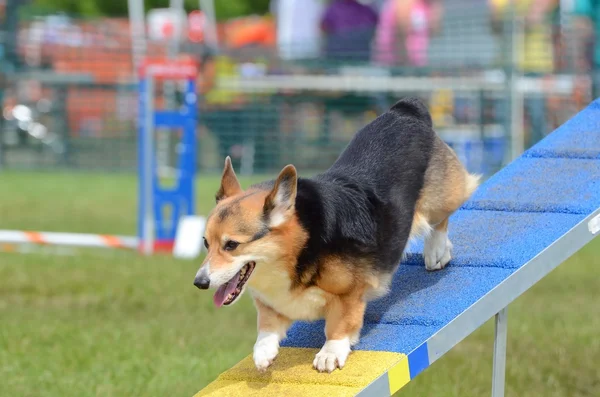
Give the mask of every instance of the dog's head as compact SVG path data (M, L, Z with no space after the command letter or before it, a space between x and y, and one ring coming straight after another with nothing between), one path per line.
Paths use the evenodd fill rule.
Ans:
M295 202L297 190L297 171L291 164L285 167L274 182L261 184L246 191L242 190L233 168L229 157L226 157L220 188L216 195L216 206L209 215L205 229L204 242L208 252L204 261L195 278L194 284L201 289L213 288L217 290L214 296L214 302L217 307L234 303L244 292L246 285L256 267L271 263L289 260L298 244L299 237L302 233L295 216Z

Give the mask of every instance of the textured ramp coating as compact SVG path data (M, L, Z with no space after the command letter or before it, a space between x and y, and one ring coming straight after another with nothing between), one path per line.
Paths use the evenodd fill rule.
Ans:
M424 341L442 327L439 323L434 326L404 325L387 324L382 323L380 324L365 324L362 332L363 336L357 345L352 348L356 351L364 350L367 351L390 351L400 353L407 353L418 346L418 341ZM288 338L281 342L283 347L321 348L325 341L324 328L325 330L325 322L320 320L313 322L296 322L288 332ZM353 357L350 357L348 362L352 363Z
M543 157L550 158L555 157L593 159L600 159L600 101L597 100L573 118L568 121L543 140L524 153L524 157Z
M229 370L220 375L218 379L200 392L195 396L310 396L315 395L332 397L336 396L353 396L400 361L407 358L402 354L387 352L353 352L350 358L353 364L330 374L317 372L311 366L318 349L304 349L282 348L276 360L267 373L259 373L256 369L250 355Z
M471 198L463 207L467 209L540 212L556 212L578 214L589 214L600 206L600 160L569 159L555 158L520 158L499 172L477 190Z
M463 311L512 273L513 269L483 268L454 268L450 267L438 272L429 272L423 267L401 265L396 274L389 294L369 304L365 316L365 324L360 341L354 348L357 350L389 351L407 354L420 345L438 330ZM295 323L288 333L288 338L282 343L286 346L319 348L325 342L324 321Z
M495 267L513 269L520 267L582 220L586 216L578 214L512 212L496 211L478 211L460 210L451 217L449 227L449 236L454 246L453 255L449 268L456 267ZM422 256L423 248L423 241L417 241L407 248L408 255L405 264L425 267Z
M195 397L202 397L206 396L215 397L281 397L279 396L292 397L322 396L331 397L348 397L355 396L362 389L353 387L333 386L325 384L316 385L310 384L290 384L284 383L262 382L226 380L217 379L200 392L195 395Z

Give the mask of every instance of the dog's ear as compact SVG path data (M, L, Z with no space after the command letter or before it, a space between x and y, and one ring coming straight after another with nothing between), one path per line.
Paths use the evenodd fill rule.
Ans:
M225 160L224 170L223 170L220 188L216 194L216 201L217 203L222 200L242 192L242 189L232 166L231 160L228 155Z
M287 165L280 173L275 183L273 188L266 198L263 209L264 215L267 220L269 227L276 227L286 222L294 212L295 208L295 202L297 191L297 171L293 165Z

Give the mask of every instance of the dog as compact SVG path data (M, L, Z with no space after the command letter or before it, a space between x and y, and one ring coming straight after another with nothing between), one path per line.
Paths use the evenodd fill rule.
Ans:
M452 246L447 234L449 217L468 199L478 186L479 177L467 172L453 151L434 132L430 113L423 103L414 98L404 98L358 132L328 171L311 178L299 178L294 165L285 166L275 180L259 183L243 191L232 167L230 157L226 158L215 206L207 218L204 241L208 253L193 282L200 289L216 289L213 300L217 307L233 305L248 288L258 313L258 334L253 351L253 358L258 371L266 371L278 354L280 342L293 321L325 319L326 341L314 358L313 367L320 372L330 372L344 367L353 346L359 339L367 302L385 295L410 239L420 237L425 238L423 255L426 269L432 271L443 269L451 259Z

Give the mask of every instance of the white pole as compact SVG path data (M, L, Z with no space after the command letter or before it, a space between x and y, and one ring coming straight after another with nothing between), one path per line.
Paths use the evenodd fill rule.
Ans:
M144 4L142 0L128 0L128 8L130 28L132 55L134 74L137 77L138 70L141 60L146 54L146 43L145 20Z
M523 22L516 10L516 0L510 0L511 12L511 34L510 32L511 51L510 94L511 98L510 102L511 106L510 110L512 135L511 150L511 161L517 158L524 152L525 140L523 128L524 94L519 89L519 83L521 75L519 61L519 53L523 48Z
M157 155L159 162L159 175L168 177L174 173L170 166L171 162L171 150L173 145L173 136L172 131L162 131L157 138ZM173 34L169 41L167 51L169 59L175 59L178 55L180 48L180 42L183 31L183 27L179 20L180 16L185 15L184 0L170 0L169 7L172 13L177 16L173 28ZM167 108L173 110L176 106L176 86L174 82L166 80L163 84L164 90L163 94Z
M574 70L575 66L573 61L576 55L576 50L574 53L574 49L576 45L573 29L571 22L571 16L574 10L574 0L559 0L560 10L559 20L560 30L560 39L566 50L563 55L569 60L566 66L569 70ZM557 54L553 55L557 57Z
M146 71L146 88L144 128L145 138L143 150L144 184L143 198L145 211L143 225L143 251L145 255L152 255L154 246L154 234L155 230L153 210L153 191L154 173L153 171L154 143L154 79L152 67L148 67Z
M216 14L214 4L214 0L199 0L199 7L201 11L205 14L207 24L206 29L206 40L212 48L218 48L219 42L218 44L217 23Z
M174 26L173 35L171 38L169 49L169 57L174 58L178 53L179 49L179 45L182 33L182 26L180 23L176 23L176 26ZM170 10L177 15L185 15L184 2L183 0L170 0Z

